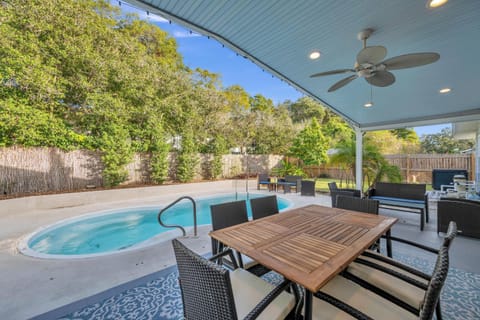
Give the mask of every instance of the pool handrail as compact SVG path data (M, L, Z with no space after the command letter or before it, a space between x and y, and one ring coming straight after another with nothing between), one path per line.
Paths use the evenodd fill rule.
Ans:
M161 209L159 213L157 218L160 225L166 228L177 228L181 229L183 233L183 237L187 236L186 235L186 231L182 226L178 225L167 225L162 222L161 217L162 213L164 212L182 200L187 199L191 201L193 205L194 230L194 235L196 238L197 234L197 220L196 207L196 203L194 199L192 197L188 196L182 196L167 206Z

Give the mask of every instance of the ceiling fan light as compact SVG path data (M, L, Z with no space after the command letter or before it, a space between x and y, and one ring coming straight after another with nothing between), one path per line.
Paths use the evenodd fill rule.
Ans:
M364 104L365 109L366 108L369 108L373 106L373 102L368 102Z
M439 90L440 93L445 94L451 92L451 88L443 88Z
M442 6L448 2L448 0L428 0L427 3L427 7L430 8L437 8Z
M314 50L316 51L312 51L309 55L309 57L311 60L315 60L319 58L320 58L321 54L320 51Z

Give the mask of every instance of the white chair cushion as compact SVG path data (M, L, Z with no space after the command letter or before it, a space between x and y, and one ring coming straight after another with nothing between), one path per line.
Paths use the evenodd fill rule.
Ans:
M258 264L258 262L245 255L241 254L243 264L243 268L246 269L248 269ZM224 259L231 263L231 260L229 255L228 255L224 257ZM236 259L236 253L234 253ZM238 260L237 263L238 264L239 264Z
M352 274L364 280L389 293L417 309L420 309L424 299L425 291L422 289L412 285L398 278L371 267L358 263L353 262L349 266L347 270ZM393 266L387 263L371 258L362 255L361 258L383 266L403 274L419 281L428 286L428 281L412 274L402 269Z
M239 319L243 319L267 294L273 290L275 286L241 268L238 268L231 272L230 271L230 276L235 303L237 314ZM257 319L267 320L280 319L284 319L295 306L295 299L293 295L284 291L276 298L276 299L269 304L265 310L261 313Z
M382 262L381 261L374 258L371 258L361 254L360 258L370 261L374 263L379 264L396 271L400 273L402 273L418 281L422 282L426 285L428 285L428 280L426 280L402 269L395 267L388 263ZM375 255L380 256L389 260L394 261L394 259L393 259L371 250L366 250L370 253Z
M402 308L347 279L340 276L336 276L321 289L321 291L330 295L364 313L374 319L397 320L419 319L418 317ZM319 299L314 297L312 307L313 315L313 319L318 320L333 320L354 319L354 318L332 305Z

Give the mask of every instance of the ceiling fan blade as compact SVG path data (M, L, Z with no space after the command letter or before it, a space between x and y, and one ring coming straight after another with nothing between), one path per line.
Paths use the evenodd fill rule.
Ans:
M313 74L310 76L311 78L316 77L331 75L345 73L351 72L355 72L355 70L351 69L339 69L337 70L332 70L330 71Z
M393 70L409 68L420 66L432 63L438 60L441 56L437 53L414 53L410 54L407 54L394 57L381 62L381 64L385 65L388 70Z
M395 81L395 77L391 72L385 71L376 71L374 75L368 78L365 78L366 81L372 85L380 87L385 87L390 85L394 83Z
M378 63L384 59L387 53L387 49L385 47L381 46L368 46L370 47L366 47L359 52L356 59L357 63L360 64L369 63L374 65Z
M328 89L328 92L332 92L346 85L355 79L359 77L355 74L355 75L350 76L339 81L333 85Z

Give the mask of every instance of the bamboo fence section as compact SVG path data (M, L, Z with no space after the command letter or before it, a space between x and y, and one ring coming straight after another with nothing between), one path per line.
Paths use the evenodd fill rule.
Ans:
M0 195L8 195L52 192L73 191L98 187L102 187L104 182L102 176L103 166L100 153L91 151L79 150L67 152L54 148L31 148L11 147L9 148L0 148ZM250 176L265 172L270 172L272 168L276 167L284 157L276 155L241 155L230 154L223 156L223 167L222 178L232 178L249 172ZM132 162L126 166L129 177L123 184L152 184L150 177L150 156L146 154L135 154ZM199 161L195 169L195 180L205 179L210 163L214 156L210 155L198 154ZM168 180L176 180L176 153L170 153L168 157L169 163Z
M10 148L0 148L0 193L6 195L31 193L73 191L103 186L101 154L97 152L81 150L67 152L53 148L30 148L12 147ZM474 154L411 154L409 155L387 155L386 159L391 163L399 167L404 181L411 183L431 183L431 174L433 169L467 169L472 181L475 170ZM244 176L247 171L252 176L260 173L269 173L273 168L278 167L284 156L274 155L254 155L231 154L223 156L223 171L220 178L230 178ZM151 184L149 166L150 158L148 154L136 154L132 162L126 166L130 178L123 184ZM354 181L353 173L347 169L324 165L322 166L308 166L303 169L309 177L327 177L336 178L346 182ZM213 157L209 155L199 154L195 180L207 179L208 166ZM169 158L169 180L175 180L176 153L170 153Z

